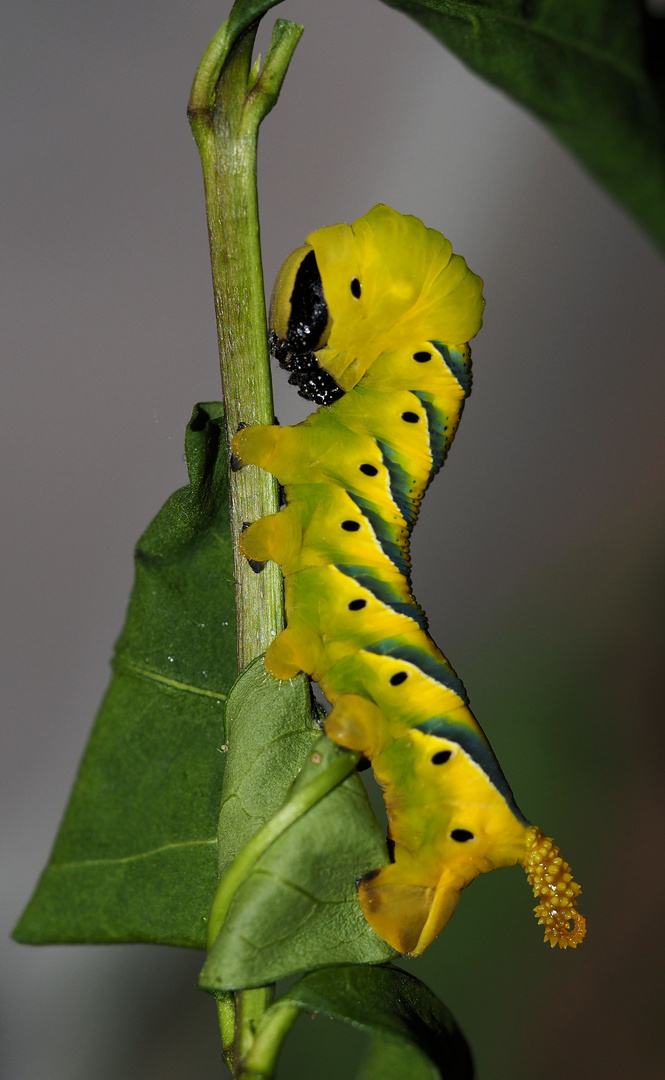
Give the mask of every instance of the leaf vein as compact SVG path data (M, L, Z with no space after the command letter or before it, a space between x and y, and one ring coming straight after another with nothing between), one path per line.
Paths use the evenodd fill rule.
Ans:
M160 674L150 669L131 662L123 657L116 657L114 661L114 667L116 671L123 669L142 678L165 685L172 689L215 699L220 702L228 697L226 693L209 690L179 681Z
M67 870L100 865L117 865L129 863L149 858L167 851L184 848L217 844L217 838L202 840L190 840L177 843L166 844L148 851L122 857L81 860L51 864L50 870Z

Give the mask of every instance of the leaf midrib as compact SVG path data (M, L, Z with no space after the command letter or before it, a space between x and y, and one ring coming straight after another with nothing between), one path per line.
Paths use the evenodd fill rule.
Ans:
M52 862L48 869L52 871L77 869L94 866L119 865L153 857L171 850L211 845L217 845L217 838L201 840L191 840L168 844L143 852L120 857L80 860L64 862Z
M226 700L228 695L223 692L214 691L179 681L163 675L151 669L134 663L121 655L114 658L113 665L115 671L125 670L139 677L165 685L172 689L177 691L190 693L214 699L220 703Z

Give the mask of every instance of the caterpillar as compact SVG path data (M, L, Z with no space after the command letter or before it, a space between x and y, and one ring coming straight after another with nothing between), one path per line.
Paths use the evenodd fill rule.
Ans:
M241 551L257 569L269 558L282 566L287 624L265 653L266 670L282 681L304 671L317 682L332 706L324 727L331 740L368 758L385 797L391 863L366 873L357 886L364 915L376 932L396 950L416 957L431 943L452 915L463 889L480 873L520 862L539 902L535 911L551 945L576 947L585 934L585 920L575 907L580 888L555 844L523 816L488 742L472 712L464 685L429 635L425 615L411 594L409 539L425 491L446 457L471 385L469 341L482 326L482 283L442 234L380 203L355 222L317 229L285 260L277 276L270 309L270 347L301 395L320 406L303 422L291 427L260 425L242 428L231 442L236 465L255 464L271 472L284 488L286 504L281 511L250 524L241 534Z

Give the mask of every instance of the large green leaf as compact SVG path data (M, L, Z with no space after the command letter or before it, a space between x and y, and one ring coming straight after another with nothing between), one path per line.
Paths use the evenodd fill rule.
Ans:
M388 5L400 9L437 37L472 69L535 113L579 158L593 175L630 209L661 245L665 246L665 120L662 91L663 68L665 64L663 20L645 17L642 0L489 0L384 0Z
M472 1080L473 1067L469 1049L451 1014L429 988L408 973L389 965L374 967L356 965L325 969L307 974L294 985L273 1008L295 1005L311 1014L322 1014L352 1025L372 1036L371 1052L360 1073L362 1080L435 1080Z
M333 963L381 962L396 954L368 927L358 903L355 882L361 874L388 861L385 841L359 778L355 772L280 834L256 861L235 892L228 915L209 953L200 984L211 991L263 985L304 970ZM222 871L274 812L343 755L349 757L321 733L313 718L308 685L302 677L282 683L268 675L259 659L237 681L227 707L229 759L224 781L220 822L220 857Z
M14 936L29 943L142 941L202 947L205 943L205 921L217 881L217 826L224 761L223 702L236 675L234 593L226 478L226 451L220 403L196 405L185 436L190 485L174 493L140 539L135 554L136 573L125 626L115 649L113 678L97 719L50 860Z

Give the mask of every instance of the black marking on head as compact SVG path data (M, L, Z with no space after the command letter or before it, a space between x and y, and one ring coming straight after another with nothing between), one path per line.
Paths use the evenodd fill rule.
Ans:
M413 354L413 358L416 362L421 363L427 362L432 359L432 354L428 352L424 351L419 351Z
M452 750L445 750L437 752L433 755L431 759L431 763L435 765L440 765L445 763L451 758L452 754Z
M412 424L420 422L420 417L418 414L411 411L406 411L401 414L401 419L408 423Z
M352 578L382 603L397 613L402 614L411 619L423 630L427 633L428 625L425 614L415 602L405 602L397 589L391 584L375 576L365 567L353 565L335 564L337 569L342 573Z
M240 458L232 452L231 452L229 461L230 465L231 472L237 472L242 469L244 464Z
M380 872L380 869L371 870L357 879L356 884L357 886L361 884L366 884L376 878Z
M246 422L240 421L237 426L236 432L237 431L238 432L249 426L251 426L250 424Z
M243 522L241 528L241 533L244 533L246 529L250 527L251 523L249 522Z
M286 344L292 351L300 353L314 350L318 347L328 322L329 314L314 250L311 250L303 259L296 273L293 290L290 299L290 312L286 340Z
M467 842L474 839L474 834L468 830L464 829L455 829L450 832L450 837L454 840L461 843Z
M361 527L359 522L352 520L346 520L341 523L342 529L349 532L353 532L358 531Z
M248 557L247 561L252 570L257 574L263 571L266 564L265 562L260 561L249 558Z
M408 673L405 671L401 671L394 674L390 679L390 685L396 686L402 684L408 677Z
M364 463L359 466L360 471L366 475L372 477L378 475L378 469L374 466L368 463Z
M351 292L355 299L359 299L361 295L361 284L358 278L354 277L351 282L350 287Z
M466 397L470 396L472 384L472 376L470 364L470 349L469 352L469 362L465 363L457 357L452 355L448 346L441 342L437 341L431 341L430 343L440 354L445 365L458 383Z
M319 405L329 405L343 396L345 392L335 381L330 374L320 367L315 354L310 351L301 353L293 351L272 331L269 340L271 353L276 358L283 369L290 373L289 383L297 387L300 396Z
M348 603L348 609L352 611L357 611L363 609L367 604L367 600L358 598Z

